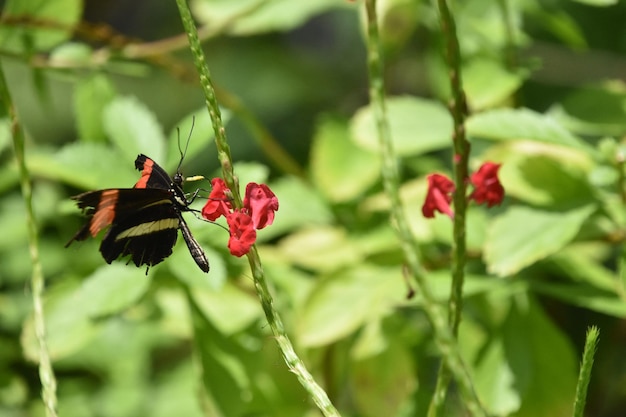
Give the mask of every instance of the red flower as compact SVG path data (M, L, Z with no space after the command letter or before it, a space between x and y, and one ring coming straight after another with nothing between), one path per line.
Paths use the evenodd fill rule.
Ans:
M202 216L210 221L214 221L221 216L224 215L228 224L230 236L228 247L232 254L239 257L247 254L256 240L256 231L272 224L278 207L278 199L266 184L248 183L242 209L238 210L233 210L230 197L230 192L222 178L215 178L211 181L212 190L205 205L202 210Z
M423 215L427 218L433 218L436 210L447 215L453 218L453 213L450 206L452 199L452 194L455 189L455 185L450 179L443 175L437 174L432 174L427 177L428 181L428 188L426 198L422 210Z
M277 197L275 195L266 184L247 183L245 197L243 203L244 210L249 214L253 221L254 227L256 229L261 229L272 224L275 216L275 211L277 211L279 206Z
M469 197L469 199L474 199L477 204L487 203L488 208L500 204L504 197L504 189L497 176L499 169L501 165L490 162L485 162L470 178L470 182L474 186L474 190Z
M255 243L256 237L256 233L252 218L248 215L240 211L235 211L225 215L229 228L230 234L230 238L228 242L228 247L231 254L240 257L248 253L251 247Z
M214 221L222 215L226 216L231 210L232 208L229 197L225 193L230 191L227 187L224 181L220 178L215 178L211 180L212 186L212 190L205 205L202 210L202 216L210 221Z

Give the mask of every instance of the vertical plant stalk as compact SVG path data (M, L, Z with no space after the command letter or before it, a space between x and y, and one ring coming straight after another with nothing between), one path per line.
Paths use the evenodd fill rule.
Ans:
M39 376L42 386L41 396L45 407L47 417L57 417L57 411L56 378L52 367L46 340L45 320L43 306L44 278L39 253L38 233L32 205L32 187L30 181L30 176L25 161L24 134L18 119L3 72L0 66L0 96L11 123L11 132L13 140L15 156L19 172L21 188L25 206L26 221L29 243L30 256L33 268L31 278L31 287L33 303L34 329L39 348Z
M451 291L448 306L448 318L454 337L458 337L458 328L461 320L462 306L462 298L466 260L466 229L468 164L470 151L470 145L465 134L465 120L467 113L467 104L462 84L461 67L461 57L455 22L447 4L447 0L438 0L440 23L445 46L445 55L448 68L451 91L451 97L449 108L453 121L453 168L456 189L453 198L454 208L452 262L452 276ZM452 376L442 363L439 369L437 382L428 413L429 417L442 416L447 390Z
M580 371L576 390L573 417L583 417L586 400L588 386L591 378L591 372L599 337L599 329L593 326L588 329L586 336L586 339Z
M497 2L502 14L502 19L504 26L505 43L504 52L507 68L511 70L516 69L518 59L517 52L516 27L515 23L516 19L514 15L513 7L510 0L498 0Z
M618 176L616 186L622 206L626 206L626 171L625 173L626 165L626 154L618 148L615 154L613 164ZM617 284L617 292L622 300L626 301L626 245L622 241L619 263L619 267L618 271L619 281ZM620 230L624 228L620 221L616 221L617 226Z
M391 137L386 113L382 63L375 0L365 0L368 28L367 47L371 105L375 119L376 126L383 163L382 175L385 190L391 202L391 213L409 269L423 298L423 309L433 328L436 343L441 353L446 366L459 385L465 404L473 416L484 416L485 412L479 402L468 371L462 359L453 333L447 322L442 308L437 304L427 283L425 275L418 258L419 249L411 233L402 205L399 193L398 167L394 155Z
M339 416L339 414L324 391L314 379L302 361L297 355L286 333L279 313L275 310L272 297L265 278L260 258L254 245L247 255L254 280L255 288L267 320L285 361L288 367L297 377L299 381L325 416ZM195 65L200 77L200 82L204 92L207 107L213 125L218 156L222 169L222 175L232 193L234 208L242 208L242 202L237 178L234 173L230 149L226 139L225 131L210 74L198 37L196 27L187 4L185 0L176 0L183 25L188 38Z

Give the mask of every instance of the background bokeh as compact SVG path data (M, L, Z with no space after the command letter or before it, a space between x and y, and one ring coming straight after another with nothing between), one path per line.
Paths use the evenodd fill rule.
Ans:
M178 143L191 138L182 169L189 175L218 176L219 168L203 96L174 1L13 0L1 2L0 62L27 137L26 150L46 282L45 309L51 355L58 382L60 416L316 416L320 413L285 366L255 294L246 261L227 254L227 231L188 216L188 223L209 256L212 270L207 276L197 269L181 241L170 258L149 273L120 262L105 265L95 240L63 248L82 222L70 196L89 189L132 186L138 177L132 163L138 152L147 154L172 173L179 163ZM626 131L626 3L608 0L470 0L454 2L470 116L467 127L473 148L472 167L487 159L499 162L508 200L494 211L472 206L468 221L468 272L464 315L459 344L470 366L481 399L494 415L533 416L570 416L585 331L594 324L602 331L587 406L589 417L620 417L626 407L626 305L623 149ZM425 415L440 361L418 295L409 301L402 273L403 257L388 218L389 204L382 190L379 158L370 110L362 3L342 0L190 0L217 92L240 182L268 182L281 201L275 225L259 233L261 255L275 299L295 348L344 416L394 416ZM435 294L444 303L449 289L450 225L445 215L430 222L420 217L427 173L451 171L451 119L447 112L449 82L436 6L424 0L379 0L389 116L402 175L402 192ZM42 416L29 282L31 270L24 211L7 115L0 120L0 417ZM448 415L466 415L453 388Z

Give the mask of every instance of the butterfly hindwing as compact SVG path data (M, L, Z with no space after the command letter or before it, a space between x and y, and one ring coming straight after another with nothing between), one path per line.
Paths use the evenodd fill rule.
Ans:
M181 217L172 204L157 203L134 212L118 222L114 223L105 236L100 247L100 251L106 261L110 263L117 258L129 255L136 266L146 265L151 266L158 264L171 254L176 241Z

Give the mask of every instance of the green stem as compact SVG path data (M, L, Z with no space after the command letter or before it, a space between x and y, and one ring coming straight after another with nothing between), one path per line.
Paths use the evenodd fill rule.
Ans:
M254 245L249 254L248 258L254 279L255 288L265 314L288 368L296 375L300 383L309 393L319 409L321 410L324 416L334 416L339 417L340 415L331 402L327 394L315 380L306 367L304 363L297 355L290 340L285 332L283 324L278 312L274 309L271 294L267 286L259 256L256 248Z
M484 416L485 414L475 392L469 373L458 349L454 335L446 319L441 307L435 300L429 287L418 257L419 250L411 232L403 210L399 192L399 179L397 162L394 155L390 131L387 119L385 102L382 63L376 13L376 0L365 0L368 28L367 48L370 85L370 99L375 119L383 163L382 175L385 190L391 201L391 213L407 263L409 269L414 278L419 291L422 295L424 312L432 325L436 343L441 353L447 368L458 383L465 402L472 415L477 416Z
M38 232L32 204L32 187L30 181L30 176L25 161L24 134L18 119L3 72L0 66L0 95L6 112L9 116L11 123L11 131L13 139L15 156L19 171L21 188L25 206L25 211L31 261L33 266L31 280L35 336L39 345L39 376L42 386L42 397L47 417L57 417L57 399L56 390L57 384L46 342L46 336L45 319L43 305L43 296L45 284L39 253Z
M260 258L254 245L248 254L248 258L254 281L257 294L259 298L268 323L277 342L287 366L297 377L299 381L325 416L339 416L339 414L324 391L314 379L302 361L297 355L286 333L278 311L274 307L272 297L265 278ZM176 0L183 25L187 34L195 65L200 77L200 82L206 98L206 103L212 122L215 133L216 145L224 179L233 194L233 206L239 208L243 205L237 179L233 171L233 164L220 112L210 74L198 37L196 27L187 4L185 0Z
M511 0L497 0L502 14L502 20L504 24L505 36L505 48L504 52L507 69L514 70L517 66L517 43L515 35L515 17L512 9Z
M576 391L573 417L583 417L586 400L587 391L591 376L591 373L599 336L599 329L593 325L587 330L586 340Z
M454 207L452 260L452 278L451 291L448 306L449 321L454 337L457 337L462 313L462 298L466 260L466 228L468 164L470 151L470 145L466 138L464 124L467 113L467 106L462 84L461 65L461 57L455 22L447 4L446 0L438 0L440 19L440 24L446 47L445 54L449 72L451 91L450 112L453 119L453 164L455 184L456 188L453 199ZM434 394L428 412L429 417L442 416L447 392L451 377L443 363L440 367Z

